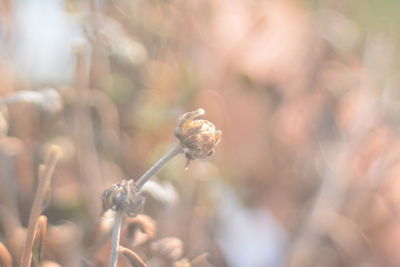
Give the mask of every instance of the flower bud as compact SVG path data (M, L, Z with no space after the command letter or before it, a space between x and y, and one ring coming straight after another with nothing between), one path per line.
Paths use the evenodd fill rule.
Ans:
M192 112L185 113L180 117L178 122L178 126L175 130L175 135L179 140L182 146L182 149L186 157L189 161L198 158L204 158L210 156L214 153L214 146L218 144L221 138L221 131L216 129L216 127L210 122L206 120L196 119L205 113L203 109L199 109Z
M119 183L114 184L103 193L102 197L103 207L104 212L109 209L116 211L126 210L128 216L134 217L135 216L142 211L144 200L140 193L137 189L133 180L124 180Z

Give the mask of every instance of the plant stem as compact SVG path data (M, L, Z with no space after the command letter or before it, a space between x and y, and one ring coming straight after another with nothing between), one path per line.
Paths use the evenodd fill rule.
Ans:
M117 212L115 216L113 229L112 236L112 248L111 255L109 263L109 267L116 267L117 265L119 253L120 235L122 223L125 214L125 210L124 209L117 211Z
M118 210L115 216L113 229L112 234L112 248L111 255L109 263L109 267L117 267L118 258L120 251L120 236L121 228L124 216L125 216L126 209ZM140 177L136 183L137 190L139 191L144 184L156 173L160 170L159 169L175 156L182 152L182 146L178 145L158 161L148 170Z
M164 156L157 162L147 171L140 177L136 183L136 186L139 191L143 185L154 175L158 172L160 168L164 165L170 160L177 155L182 152L182 148L179 144Z
M51 178L55 168L56 163L60 153L58 147L52 147L46 165L41 165L39 169L39 182L38 186L34 200L32 209L29 220L27 232L27 236L24 249L22 254L21 267L30 267L32 258L32 250L34 239L35 233L37 229L38 222L41 211L43 200L45 199L46 193L50 185Z

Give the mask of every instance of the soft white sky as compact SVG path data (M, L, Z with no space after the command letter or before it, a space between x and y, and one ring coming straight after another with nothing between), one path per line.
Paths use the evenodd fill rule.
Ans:
M19 0L14 2L15 14L15 24L16 28L11 31L12 35L10 39L6 41L7 56L11 63L15 65L15 69L18 74L27 79L34 84L63 84L71 81L73 70L74 61L73 52L73 43L80 39L82 39L83 35L77 18L64 12L62 0Z

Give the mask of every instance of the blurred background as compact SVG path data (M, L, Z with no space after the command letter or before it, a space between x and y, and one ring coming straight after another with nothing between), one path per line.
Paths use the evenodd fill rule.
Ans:
M370 267L400 266L399 244L400 240L400 183L398 179L400 168L400 0L235 0L0 0L0 240L11 254L15 266L19 266L27 225L38 180L37 169L50 145L58 145L63 153L56 168L43 213L48 219L42 257L35 257L34 266L107 266L110 248L106 233L112 218L102 213L101 194L109 186L124 179L139 177L177 142L172 134L180 114L202 107L206 110L205 118L213 122L224 133L213 157L191 162L187 171L183 155L173 159L145 188L146 201L144 212L157 231L147 242L128 242L123 235L121 240L151 266L279 267L340 266ZM151 249L151 242L173 236L183 244L175 263ZM118 266L131 266L122 256ZM177 265L183 257L188 265Z

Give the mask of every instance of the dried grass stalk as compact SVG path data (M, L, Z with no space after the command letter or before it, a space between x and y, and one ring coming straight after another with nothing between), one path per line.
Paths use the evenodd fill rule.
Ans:
M44 247L45 236L47 231L47 227L48 221L46 216L42 215L39 218L35 233L34 242L32 250L32 254L35 262L38 264L40 264L42 260L43 251Z
M32 251L36 229L38 224L39 218L41 212L42 204L46 196L46 193L48 190L55 167L55 166L60 154L59 148L53 145L50 149L48 158L45 165L39 166L39 182L36 194L34 200L32 210L30 215L28 227L27 232L27 236L24 249L22 254L21 267L30 267L32 258Z

